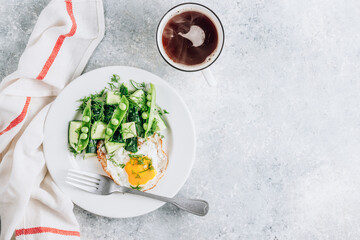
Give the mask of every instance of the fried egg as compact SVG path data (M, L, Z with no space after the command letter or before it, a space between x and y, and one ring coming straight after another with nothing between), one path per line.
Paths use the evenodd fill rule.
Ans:
M140 138L138 140L138 146L139 150L134 154L121 148L112 154L107 154L103 142L99 142L98 147L98 158L105 172L113 179L116 184L123 186L137 188L143 191L149 190L156 186L158 182L164 174L168 164L168 158L163 149L162 139L156 134L146 139Z

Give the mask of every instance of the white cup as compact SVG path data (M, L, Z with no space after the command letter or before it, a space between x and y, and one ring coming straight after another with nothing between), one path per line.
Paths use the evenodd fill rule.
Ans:
M222 25L219 19L215 13L211 10L205 6L197 3L184 3L176 6L169 10L162 18L159 23L157 28L156 39L158 49L161 55L166 62L173 67L179 70L189 72L202 71L204 77L207 81L210 86L215 86L217 82L216 81L208 67L216 61L220 54L222 50L224 43L224 30ZM218 36L218 41L217 45L215 49L204 62L194 65L187 65L179 63L174 62L167 54L163 46L162 41L162 37L164 29L169 20L173 17L187 11L193 11L198 12L206 16L212 21L216 28Z

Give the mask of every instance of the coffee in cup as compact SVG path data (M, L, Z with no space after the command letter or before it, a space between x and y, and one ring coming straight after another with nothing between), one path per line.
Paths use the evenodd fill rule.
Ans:
M223 46L224 40L224 33L223 28L219 19L210 9L202 5L194 3L185 3L177 6L169 10L164 16L158 25L157 34L157 45L160 53L165 60L172 66L183 71L197 71L202 70L205 77L210 85L215 85L216 82L208 68L219 56Z

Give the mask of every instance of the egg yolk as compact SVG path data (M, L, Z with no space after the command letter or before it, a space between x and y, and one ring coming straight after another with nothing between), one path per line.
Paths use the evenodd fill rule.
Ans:
M127 171L129 183L134 186L143 185L145 184L156 176L157 172L156 171L152 165L152 163L151 159L145 156L141 156L137 157L133 157L126 163L125 168L126 173Z

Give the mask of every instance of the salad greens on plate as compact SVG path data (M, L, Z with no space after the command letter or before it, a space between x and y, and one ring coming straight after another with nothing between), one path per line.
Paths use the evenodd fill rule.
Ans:
M77 110L82 116L81 120L74 120L70 121L68 130L69 150L76 155L83 152L85 157L96 156L97 146L97 140L104 140L106 149L108 153L112 153L123 146L128 152L135 153L138 151L138 138L146 138L167 128L163 115L169 113L165 110L160 108L156 103L156 90L153 84L138 83L131 79L128 84L120 81L120 77L114 74L107 86L101 91L79 99L80 104Z

